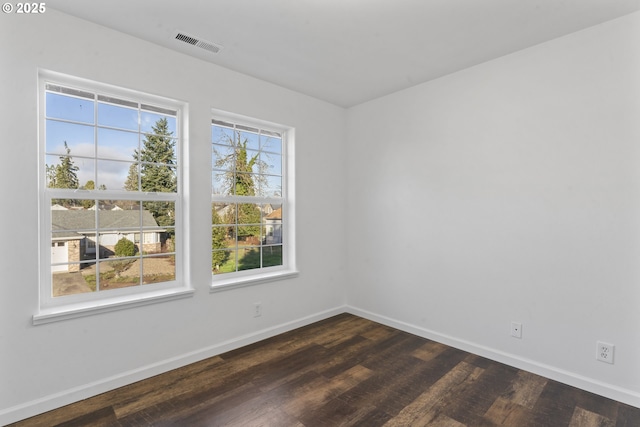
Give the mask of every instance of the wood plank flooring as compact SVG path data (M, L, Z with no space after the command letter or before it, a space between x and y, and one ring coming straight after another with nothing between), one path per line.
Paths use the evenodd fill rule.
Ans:
M485 426L602 427L640 426L640 409L611 400L520 370L348 314L343 314L278 336L17 423L13 426L267 426L389 426L481 427Z

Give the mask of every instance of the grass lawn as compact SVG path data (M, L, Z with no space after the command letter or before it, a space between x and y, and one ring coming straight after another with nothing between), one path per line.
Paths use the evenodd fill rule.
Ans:
M218 270L213 273L219 274L245 270L256 269L261 267L260 256L260 247L240 247L236 250L232 250L228 251L228 255ZM262 249L262 267L268 267L282 265L282 246L264 246ZM237 256L237 266L236 263L236 254Z

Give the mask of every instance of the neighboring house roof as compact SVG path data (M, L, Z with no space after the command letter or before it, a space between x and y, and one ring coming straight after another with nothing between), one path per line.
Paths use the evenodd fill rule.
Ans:
M282 218L282 209L281 207L275 210L265 217L266 220L281 220Z
M126 229L131 230L139 227L142 218L142 226L149 231L164 231L164 228L159 227L152 215L149 211L128 210L104 211L100 210L98 213L100 229L116 231L120 229ZM64 237L64 230L70 230L69 237L77 235L76 230L82 233L83 230L90 232L96 228L96 211L92 210L51 210L52 226L52 230L56 237Z

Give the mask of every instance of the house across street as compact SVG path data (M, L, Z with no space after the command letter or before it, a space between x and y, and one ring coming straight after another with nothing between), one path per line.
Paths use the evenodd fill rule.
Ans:
M116 243L123 237L133 242L138 246L138 250L145 253L161 253L163 244L166 240L166 229L159 226L151 213L146 210L99 210L96 217L96 211L92 209L58 209L51 210L52 224L51 262L53 272L76 272L80 270L80 261L96 259L96 254L100 258L106 258L113 255Z

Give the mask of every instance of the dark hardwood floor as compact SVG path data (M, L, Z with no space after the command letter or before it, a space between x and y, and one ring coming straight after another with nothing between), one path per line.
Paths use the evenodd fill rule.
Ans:
M351 315L343 314L284 334L20 422L13 426L306 426L515 426L570 426L575 427L640 426L640 409L611 400L517 369Z

